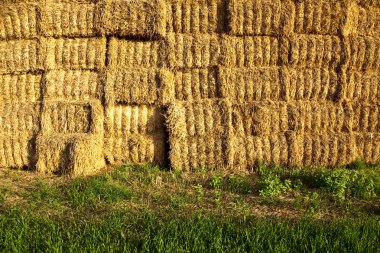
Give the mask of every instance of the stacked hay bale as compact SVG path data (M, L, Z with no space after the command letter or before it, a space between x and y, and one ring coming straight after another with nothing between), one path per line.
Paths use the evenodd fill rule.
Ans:
M295 165L342 165L359 158L372 163L380 161L379 109L380 87L380 5L378 0L93 0L7 0L0 3L0 128L3 134L0 138L0 167L35 166L38 171L77 174L89 174L104 166L105 157L110 164L131 163L147 163L164 164L169 160L171 167L185 169L226 167L238 172L251 169L257 161Z
M0 140L0 167L19 167L30 166L34 164L35 144L34 146L36 135L39 130L39 112L41 105L40 82L42 76L40 72L42 68L43 60L44 56L40 46L37 34L37 22L38 14L37 5L30 3L19 4L1 3L0 20L0 129L1 133Z
M105 152L107 160L112 164L129 163L147 163L164 164L166 156L166 138L164 124L163 94L160 89L166 79L167 74L163 62L164 58L162 40L165 35L165 13L166 7L164 0L125 0L113 1L101 1L98 7L100 10L97 14L97 25L102 33L108 36L108 64L104 73L105 95Z
M74 175L84 175L96 172L105 165L103 155L103 107L101 103L103 89L100 82L99 72L105 68L106 48L106 39L100 37L95 25L95 15L96 5L91 1L47 1L40 4L40 29L41 41L46 59L43 65L44 72L41 89L43 104L40 119L41 128L36 141L36 170L45 173L62 173Z

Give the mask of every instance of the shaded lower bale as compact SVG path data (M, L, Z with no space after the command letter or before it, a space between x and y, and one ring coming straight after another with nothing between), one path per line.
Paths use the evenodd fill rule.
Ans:
M349 70L343 72L341 76L342 82L342 98L351 101L358 101L363 102L378 103L380 96L380 74L376 71L361 71Z
M102 136L87 134L78 134L64 135L61 134L48 136L41 135L37 138L36 145L36 170L41 173L51 174L49 173L64 174L75 176L89 175L97 172L105 166L105 162L103 152L103 141Z
M7 168L18 168L26 166L31 168L34 167L35 141L35 136L30 133L14 133L8 134L2 133L0 137L0 167Z

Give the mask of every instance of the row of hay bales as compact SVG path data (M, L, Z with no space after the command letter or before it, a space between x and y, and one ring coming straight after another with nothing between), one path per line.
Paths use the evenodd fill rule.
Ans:
M0 138L0 167L30 166L47 173L89 174L104 166L106 161L112 164L129 163L152 163L187 169L203 167L225 167L241 172L252 168L256 161L294 165L334 165L345 164L359 158L372 163L380 161L380 121L379 116L380 74L380 3L376 0L96 0L18 0L0 2L0 128L3 134Z

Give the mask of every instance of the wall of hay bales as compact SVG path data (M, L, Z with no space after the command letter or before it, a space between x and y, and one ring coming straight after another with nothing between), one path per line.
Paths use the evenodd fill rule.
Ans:
M380 3L376 0L92 0L18 0L0 2L0 163L0 167L29 167L45 173L64 173L78 175L94 173L108 163L145 163L166 164L181 169L224 167L238 172L252 168L257 161L290 165L343 165L360 158L370 163L380 162Z

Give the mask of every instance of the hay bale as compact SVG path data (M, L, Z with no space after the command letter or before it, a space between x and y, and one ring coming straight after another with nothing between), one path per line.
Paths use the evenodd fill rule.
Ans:
M137 67L150 68L159 67L163 66L163 62L166 57L162 51L164 51L164 47L161 42L155 41L134 41L116 38L112 37L109 42L108 49L108 69L123 69Z
M97 5L96 20L96 26L100 33L104 35L114 35L143 38L150 38L158 36L165 36L166 30L166 9L165 0L103 0Z
M220 93L222 98L227 98L235 103L250 102L264 100L282 100L285 93L284 87L281 81L278 67L252 68L247 69L239 68L228 68L220 67L218 70L218 79L220 86Z
M359 0L357 1L361 6L366 7L375 7L380 8L380 0Z
M329 1L331 0L302 0L298 1L295 1L295 6L296 11L295 20L295 32L299 34L312 34L333 35L337 35L341 34L347 24L347 18L349 6L349 2L345 0Z
M325 68L292 68L284 67L279 69L279 78L281 81L281 90L285 93L281 94L286 100L335 100L341 96L342 84L336 71Z
M58 134L71 134L78 133L82 134L86 133L97 134L103 133L103 108L100 102L96 100L84 102L77 102L57 101L51 100L53 101L45 101L42 109L41 124L41 132L43 135Z
M244 37L226 36L222 36L220 59L220 65L227 67L247 67L247 68L260 66L261 67L274 66L278 65L279 59L279 43L278 38L274 37L266 36L248 36Z
M342 47L340 38L336 36L312 35L295 35L288 38L284 37L280 39L280 48L279 52L281 65L294 67L317 68L327 68L334 69L338 67L343 59L342 58L343 49Z
M229 20L229 33L233 35L287 35L293 32L293 28L295 20L295 6L292 0L270 0L272 1L264 0L229 0L228 12Z
M172 101L173 99L181 101L193 101L205 99L217 98L219 95L219 84L217 78L217 68L196 68L194 69L189 69L175 70L173 73L173 83L165 82L169 85L172 85L173 93L174 93Z
M2 8L0 12L0 40L19 39L27 39L36 38L38 35L38 22L39 12L38 8L36 4L29 3L25 3L11 4L2 3Z
M132 134L127 136L119 137L111 137L105 139L105 152L106 158L110 164L116 165L119 164L125 164L148 163L160 165L165 165L167 153L166 148L166 143L165 136L161 133L158 134L149 135L137 134Z
M99 70L104 69L106 57L106 45L107 43L106 38L78 38L74 39L68 38L62 38L58 39L50 38L45 40L44 45L46 52L46 60L44 64L46 70L62 69L69 70L79 69L88 70Z
M103 140L99 136L88 134L72 134L70 135L39 136L36 142L36 169L38 173L53 174L65 174L73 176L81 176L93 174L95 173L105 166L105 161L103 155Z
M0 75L0 105L5 104L14 103L18 103L35 102L41 100L41 96L40 92L41 88L41 83L42 75L38 74L26 74L10 75L6 74L4 75Z
M164 117L162 108L153 106L143 105L108 105L105 111L105 151L107 159L111 164L126 163L154 163L163 164L166 158L165 143Z
M226 15L226 8L224 0L212 0L214 1L206 0L168 0L166 4L166 16L167 14L166 28L169 33L204 34L221 33L225 31L224 22Z
M370 37L356 36L352 36L348 36L343 38L343 47L345 56L342 68L346 70L380 70L380 40L374 37Z
M165 38L167 50L167 59L166 63L168 67L173 68L205 68L214 66L218 65L221 51L220 50L220 43L219 36L215 34L199 34L195 35L181 34L175 34L171 33Z
M364 8L359 7L358 10L358 14L356 28L356 34L366 36L373 36L378 37L380 36L380 32L379 28L380 24L380 8L376 8L372 7Z
M97 99L102 99L102 88L100 84L99 78L99 74L96 72L83 70L52 70L46 72L42 83L42 87L43 95L45 100L74 100L79 101Z
M158 91L160 87L159 72L157 69L143 68L130 68L124 69L115 70L111 69L106 71L105 94L105 98L106 104L111 105L115 103L142 104L155 104L158 100Z
M372 134L367 134L357 135L355 139L356 148L357 152L357 157L370 164L377 164L380 160L380 135L378 134L374 134L370 133Z
M42 36L51 37L88 37L97 35L95 27L95 4L87 3L78 3L72 2L66 3L48 2L41 7L41 17L40 28Z
M210 168L227 167L230 152L228 143L230 142L229 126L231 121L231 106L228 101L220 100L203 100L198 102L176 102L169 105L167 113L167 126L169 133L170 154L169 155L172 168L191 169L205 167Z
M44 61L44 52L39 44L38 40L11 40L7 41L0 41L0 74L9 73L28 72L32 72L42 70L42 66Z
M0 133L7 133L12 134L23 133L28 134L37 133L39 129L39 117L41 104L37 102L37 103L30 102L22 103L12 102L14 103L0 104Z
M354 101L376 103L380 100L380 77L377 71L368 71L364 72L360 71L344 71L341 76L342 83L343 87L343 98L350 101Z
M34 163L35 143L34 134L19 133L15 133L7 134L3 133L0 137L0 168L20 168L25 166L32 167Z

